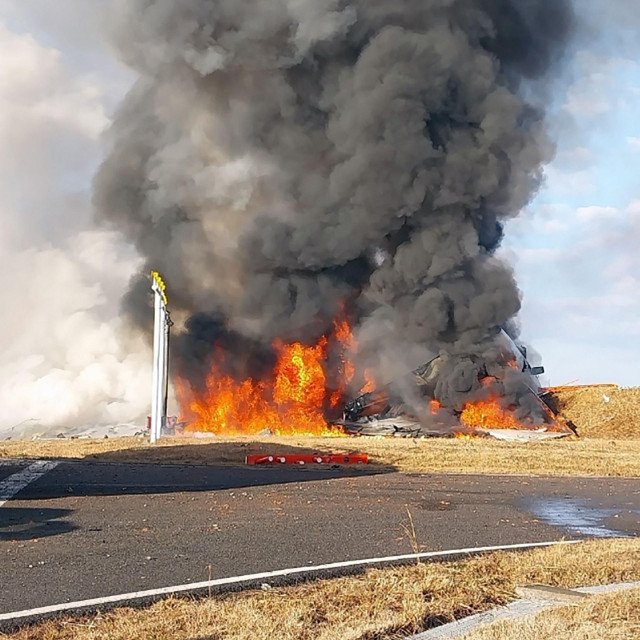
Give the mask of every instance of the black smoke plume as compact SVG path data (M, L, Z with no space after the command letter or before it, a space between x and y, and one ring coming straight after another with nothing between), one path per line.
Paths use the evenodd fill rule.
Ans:
M181 374L200 379L214 342L227 347L241 359L238 374L265 364L272 339L313 341L326 332L345 300L355 312L361 359L387 379L441 353L449 359L437 388L441 401L476 387L475 369L497 363L494 337L520 310L520 294L511 269L493 255L503 236L503 223L518 214L540 187L542 166L552 158L553 146L545 133L544 110L524 97L544 84L560 61L574 20L567 0L139 0L116 1L111 30L118 53L140 76L118 113L110 133L110 152L95 180L95 201L100 218L124 231L153 268L162 272L170 287L174 316L187 321L174 344ZM125 302L133 320L150 317L138 284Z

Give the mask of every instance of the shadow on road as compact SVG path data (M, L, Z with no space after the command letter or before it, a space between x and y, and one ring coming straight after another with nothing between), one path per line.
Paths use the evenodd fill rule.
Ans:
M69 497L138 495L229 490L242 488L361 477L394 472L395 467L374 465L332 466L319 464L300 466L281 465L247 466L244 459L248 453L279 454L294 454L317 453L313 448L290 445L257 443L213 443L202 444L183 444L137 449L125 449L92 454L80 460L65 459L53 470L20 493L19 500L37 500Z
M347 452L356 453L363 453L360 447L354 445L358 439L346 438L337 438L333 440L324 440L322 449L296 444L283 443L277 440L273 442L263 441L219 442L214 438L197 443L182 443L179 438L172 439L167 438L158 445L149 445L137 448L125 447L86 455L83 460L111 462L153 463L180 465L199 465L203 466L218 465L245 465L246 456L250 454L303 454L326 453L333 450L337 453ZM370 463L367 468L387 468ZM335 441L335 447L327 445Z
M14 508L5 506L0 511L0 541L25 541L48 537L66 533L76 530L77 526L63 519L70 515L72 511L68 509L33 508Z

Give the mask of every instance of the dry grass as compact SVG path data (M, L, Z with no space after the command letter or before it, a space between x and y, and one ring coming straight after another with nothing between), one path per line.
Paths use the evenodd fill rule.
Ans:
M364 575L302 584L290 587L212 597L203 600L169 599L145 609L124 608L105 614L51 621L0 637L15 640L181 640L200 638L220 640L370 640L397 639L435 625L503 604L513 599L516 586L532 583L543 583L565 587L636 580L640 577L640 540L608 540L534 550L526 553L498 553L451 563L414 565L408 567L367 571Z
M591 438L640 439L640 388L625 389L614 386L602 386L600 387L566 387L555 390L548 400L551 407L565 419L570 421L577 427L579 435Z
M122 438L91 440L65 440L0 442L0 458L67 458L119 462L140 462L174 464L244 464L246 453L259 452L301 453L305 452L368 453L372 463L395 468L405 472L438 472L629 477L640 477L640 440L602 440L572 439L524 444L503 442L490 439L467 440L439 439L410 440L381 438L277 438L236 437L231 438L191 439L183 438L165 439L153 447L138 438Z
M575 607L564 607L547 611L525 620L516 622L503 621L465 635L463 640L511 640L515 638L519 640L638 640L640 636L640 588L630 591L591 598Z

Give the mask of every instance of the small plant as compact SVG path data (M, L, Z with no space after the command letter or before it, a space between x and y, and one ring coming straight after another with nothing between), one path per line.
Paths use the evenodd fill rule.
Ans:
M410 544L413 551L417 556L420 552L421 548L418 542L417 537L414 521L410 510L409 509L408 505L404 505L408 516L409 521L408 525L403 523L401 525L405 533L409 539ZM417 557L417 564L421 563L420 557Z

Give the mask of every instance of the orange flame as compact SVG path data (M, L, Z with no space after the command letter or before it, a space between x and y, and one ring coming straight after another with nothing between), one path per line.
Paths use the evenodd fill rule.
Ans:
M453 436L455 439L468 440L482 439L484 437L479 434L474 433L470 432L454 432Z
M467 403L464 407L460 417L461 424L471 428L512 429L518 429L518 430L531 428L519 421L511 410L506 409L502 406L500 396L495 392L490 391L490 386L496 380L493 378L485 378L482 382L488 393L488 397L484 399L473 402Z
M361 394L370 393L376 390L377 384L373 375L372 371L367 368L364 372L365 383L360 392Z
M349 323L344 319L335 319L333 336L341 346L340 361L338 369L338 388L334 390L329 399L329 404L331 408L335 409L339 404L343 397L348 386L354 378L356 372L354 363L349 356L354 353L357 349L353 334Z
M512 412L503 408L500 403L498 396L492 396L488 400L484 400L466 404L460 417L461 422L467 426L477 428L510 429L527 429L528 427L517 420Z
M485 389L486 398L465 404L459 421L465 426L475 429L502 429L529 430L543 427L546 431L562 433L571 433L571 428L563 419L555 414L533 390L531 390L531 397L540 407L544 423L536 424L530 421L524 421L518 420L515 414L515 407L505 407L500 395L490 387L496 382L496 378L488 377L481 381Z
M328 426L323 415L323 406L326 390L326 381L322 363L326 356L327 339L323 338L315 347L306 348L297 343L283 347L276 369L276 379L273 391L273 399L280 415L284 415L293 432L302 432L315 434L325 432ZM274 430L281 433L287 428L284 424Z
M342 345L341 363L339 375L341 382L340 388L332 396L330 400L330 406L335 409L348 387L354 380L356 373L356 367L351 357L355 356L358 352L358 344L353 334L349 323L344 319L336 319L334 322L334 328L333 337ZM365 383L359 392L363 394L372 392L376 389L377 385L371 370L365 369L363 373ZM344 315L344 308L342 311Z
M267 429L277 435L341 435L343 430L329 425L324 416L323 409L326 392L325 384L326 380L322 364L326 355L327 340L323 338L315 347L306 347L299 343L279 347L279 357L274 371L275 379L270 383L249 378L240 383L224 373L214 364L206 380L206 390L199 395L183 380L176 380L176 392L184 413L183 419L189 423L187 431L200 431L231 435L256 434Z
M324 411L328 407L335 409L339 404L356 372L350 355L357 350L348 321L336 318L330 339L337 344L339 365L329 390L325 368L330 341L324 335L315 346L305 346L300 343L284 344L275 342L274 347L277 354L277 362L272 373L267 380L256 381L250 378L240 382L227 375L220 363L224 363L224 353L219 349L206 381L205 391L196 392L187 381L178 378L175 382L176 393L182 409L181 419L189 424L187 431L233 435L256 434L268 430L277 435L345 435L342 428L329 424Z

